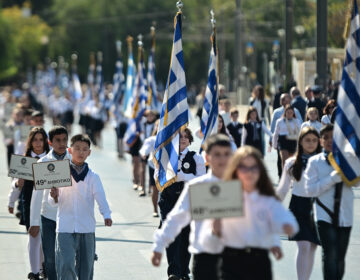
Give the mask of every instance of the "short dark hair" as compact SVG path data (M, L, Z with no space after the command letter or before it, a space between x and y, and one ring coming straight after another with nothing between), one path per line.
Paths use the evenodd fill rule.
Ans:
M67 138L68 136L68 132L66 128L62 126L58 125L55 126L49 130L49 139L52 143L52 141L54 137L54 136L62 134L66 134Z
M194 141L191 130L188 128L186 128L182 131L186 133L186 137L187 137L190 143L190 144Z
M320 137L321 137L326 133L334 130L334 128L333 124L327 124L321 128L320 131Z
M231 144L230 139L229 137L223 134L213 134L207 139L204 146L204 151L205 149L206 153L210 153L211 149L216 146L227 147L231 148Z
M70 143L71 148L76 142L84 142L88 144L88 145L90 149L91 143L91 141L88 135L86 134L79 134L75 135L71 138Z

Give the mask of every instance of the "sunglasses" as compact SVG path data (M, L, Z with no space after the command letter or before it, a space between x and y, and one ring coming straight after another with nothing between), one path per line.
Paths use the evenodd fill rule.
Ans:
M260 170L258 165L248 166L239 165L237 168L240 172L245 173L251 172L252 173L259 172L259 170Z

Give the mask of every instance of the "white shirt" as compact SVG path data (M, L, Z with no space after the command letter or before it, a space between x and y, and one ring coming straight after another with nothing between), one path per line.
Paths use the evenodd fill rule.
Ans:
M306 192L309 196L316 197L331 211L333 212L334 206L334 200L335 184L342 181L338 173L334 170L332 166L327 163L324 153L321 153L310 158L304 174L305 180L305 188ZM353 202L354 198L352 188L343 185L340 205L339 222L339 226L344 227L350 227L353 223ZM328 214L315 202L315 221L324 221L332 224L332 221Z
M286 122L285 119L286 118L281 118L277 120L275 129L273 137L273 146L276 150L277 149L278 143L278 137L281 136L285 135L289 135L288 127ZM293 131L297 130L299 134L301 123L298 119L294 119L294 118L287 122L291 130Z
M40 226L40 214L46 218L51 220L56 221L57 207L52 206L48 202L48 196L50 192L50 189L42 190L36 190L34 189L32 194L30 210L30 226ZM38 162L44 162L57 160L56 159L53 154L53 149L45 157L40 158ZM64 159L72 160L70 155L67 150Z
M284 110L284 107L279 107L273 111L271 125L271 131L274 132L275 130L276 123L278 119L282 118ZM297 119L302 123L303 121L300 112L296 109L298 108L294 108L295 114Z
M219 113L221 116L223 118L225 127L227 127L227 126L231 121L230 112L228 112L221 110Z
M146 138L140 150L139 149L139 154L143 157L149 156L148 159L148 165L153 168L155 168L153 161L153 154L156 140L156 136L152 136L147 138Z
M205 182L213 182L220 181L220 179L213 175L211 171L206 174L192 180L187 184L185 186L176 204L167 217L161 228L156 231L154 235L154 241L153 250L157 252L162 253L165 248L169 246L185 226L186 226L191 222L190 226L191 230L189 238L189 252L195 254L204 253L217 254L221 252L223 248L220 243L217 250L216 244L210 244L213 246L204 246L199 243L199 237L204 228L210 228L213 220L191 221L190 207L189 188L195 184Z
M292 188L292 194L302 197L309 197L305 190L305 180L303 172L300 181L298 181L294 178L290 172L290 168L294 165L296 157L291 157L285 161L284 167L278 187L276 189L276 193L281 200L284 200L290 188Z
M181 170L182 164L182 162L186 155L189 151L186 147L181 153L180 158L178 161L178 165L177 182L182 181L187 182L197 177L204 175L206 172L205 163L203 157L197 153L194 154L194 160L196 164L196 176L192 173L185 173Z
M311 120L307 121L303 123L302 123L301 127L300 131L301 130L305 127L312 127L316 129L319 134L320 132L320 128L321 130L322 125L319 121L315 120L317 121L309 121Z
M331 116L329 115L323 115L321 119L321 123L324 125L332 123L331 122Z
M96 200L100 212L105 219L111 219L111 212L108 204L106 198L102 183L98 175L90 169L83 181L76 182L72 176L72 186L68 187L59 188L59 192L58 203L55 203L54 199L49 194L47 198L49 203L54 206L58 206L56 221L57 225L56 232L69 233L90 233L95 232L95 228L96 222L94 214L94 200Z
M221 235L222 233L221 240L224 246L239 249L250 247L255 248L269 249L277 245L277 240L280 234L284 233L283 227L286 223L293 227L295 234L298 230L298 225L295 218L291 212L283 207L280 201L273 197L259 194L257 190L250 193L244 192L244 216L240 217L226 218L221 219Z

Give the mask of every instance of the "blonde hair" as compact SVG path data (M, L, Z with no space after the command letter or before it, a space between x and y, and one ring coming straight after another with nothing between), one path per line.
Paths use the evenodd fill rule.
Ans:
M274 188L270 179L267 173L264 163L262 159L262 155L259 150L253 147L245 145L238 149L232 157L229 162L225 171L224 178L227 181L237 179L237 175L236 172L239 166L245 159L249 157L253 157L257 163L259 169L260 175L258 182L256 184L256 188L260 194L277 198L275 192Z
M311 107L307 109L306 116L306 120L307 122L310 118L309 119L309 114L312 112L316 112L317 116L317 120L319 121L319 113L317 108L315 107Z

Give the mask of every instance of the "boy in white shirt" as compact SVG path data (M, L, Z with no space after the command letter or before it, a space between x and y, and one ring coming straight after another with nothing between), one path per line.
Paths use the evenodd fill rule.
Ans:
M112 226L111 213L108 205L103 187L99 176L90 169L85 161L90 154L90 138L86 135L79 134L71 137L71 147L70 151L72 158L70 167L72 178L72 186L63 188L53 188L48 198L49 203L53 205L58 205L57 219L55 256L57 276L58 280L85 279L91 279L93 269L95 254L95 227L96 223L94 215L94 199L97 202L100 212L104 218L105 226Z
M41 232L42 247L44 255L44 262L47 280L57 280L55 264L55 253L56 223L57 207L52 207L48 202L48 196L51 190L38 190L34 189L31 199L30 214L30 224L29 233L32 237L36 237ZM68 134L66 128L59 126L55 126L49 130L49 139L52 150L44 157L40 158L38 162L44 162L68 159L71 158L67 150Z
M323 276L325 280L330 279L342 279L345 269L345 261L346 253L349 243L350 235L353 223L354 195L351 187L344 185L340 175L331 165L328 159L329 153L332 153L333 139L333 124L327 124L320 130L320 143L324 149L323 153L320 153L310 158L304 174L305 180L305 190L308 195L315 198L314 207L315 219L321 243L322 249Z
M189 188L194 184L204 182L213 182L220 181L226 168L228 161L232 154L232 150L230 140L227 136L221 134L217 134L209 137L206 142L206 160L209 164L210 170L208 173L192 180L186 184L175 206L167 216L165 221L161 228L155 232L155 240L153 248L153 254L151 260L154 266L159 266L164 249L170 245L173 241L186 226L190 224L191 228L189 252L193 254L194 258L192 271L194 280L202 279L213 280L218 279L217 274L217 269L218 263L223 247L219 244L214 244L211 246L202 246L199 241L202 230L208 224L207 228L211 227L212 220L196 221L191 221L190 207ZM168 279L181 279L173 276Z

